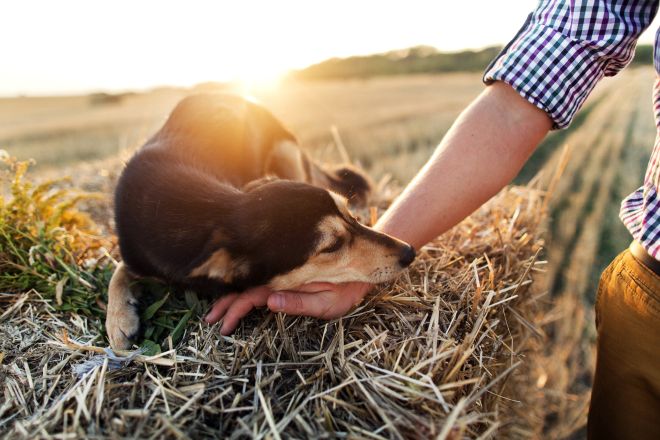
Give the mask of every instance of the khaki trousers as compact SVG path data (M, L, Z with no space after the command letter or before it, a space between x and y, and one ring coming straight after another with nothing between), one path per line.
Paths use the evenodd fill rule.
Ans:
M601 276L596 302L596 324L598 332L597 361L588 422L588 439L660 439L660 277L638 261L627 249L619 255L605 270Z

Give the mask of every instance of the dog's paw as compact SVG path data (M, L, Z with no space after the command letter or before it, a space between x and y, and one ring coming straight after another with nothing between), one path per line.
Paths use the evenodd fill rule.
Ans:
M115 349L126 350L131 348L132 344L139 335L140 327L140 316L139 318L137 303L129 302L125 302L122 304L109 304L106 319L106 330L110 343L111 348Z

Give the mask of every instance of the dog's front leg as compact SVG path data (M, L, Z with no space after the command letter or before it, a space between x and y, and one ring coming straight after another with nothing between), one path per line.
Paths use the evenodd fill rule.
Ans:
M136 298L130 290L130 285L132 278L124 263L120 263L114 273L110 282L108 294L108 303L106 321L106 331L108 335L111 347L114 349L129 349L133 341L138 334L140 327L140 320L138 312L138 302Z

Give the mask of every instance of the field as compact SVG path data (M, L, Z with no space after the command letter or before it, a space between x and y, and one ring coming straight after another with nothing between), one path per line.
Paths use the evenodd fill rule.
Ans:
M163 344L163 356L147 359L135 380L119 374L109 390L102 389L109 363L85 381L75 382L61 371L65 364L89 357L77 343L102 346L93 316L78 312L46 321L52 312L39 295L0 296L8 310L0 315L0 336L8 343L0 347L0 373L13 381L0 405L0 433L47 436L54 433L101 435L109 424L127 435L134 428L146 435L185 436L190 425L198 436L212 436L230 429L248 436L278 438L277 431L298 437L331 430L360 437L411 438L416 431L408 426L417 423L424 432L446 438L489 436L496 432L515 437L565 438L583 431L593 364L594 333L591 306L600 271L630 240L616 216L620 200L640 184L655 134L650 98L653 70L642 66L601 83L569 130L550 134L515 181L530 186L508 190L468 221L430 246L410 274L377 295L392 303L383 307L375 299L345 319L318 327L312 320L273 319L243 328L237 337L221 339L192 319L197 306L188 304L189 312L171 312L182 322ZM342 143L349 157L362 165L390 195L408 181L426 160L458 114L482 89L479 74L447 74L286 84L279 90L250 91L284 121L317 158L330 163L342 160ZM190 90L163 88L146 93L47 98L0 99L0 148L21 159L36 159L33 179L73 176L73 186L109 194L122 163L161 123L173 105ZM39 348L23 346L15 353L10 345L31 315L48 330L26 332ZM113 229L108 201L84 205L107 237ZM155 415L127 409L105 410L102 401L126 397L154 410ZM221 414L236 414L237 419L223 419L213 432L194 423L197 414L211 425L219 404ZM416 416L420 410L438 415L435 424ZM27 401L31 410L15 415L9 412ZM58 336L67 327L78 343ZM230 392L215 388L228 379L233 384ZM432 334L432 324L446 328L444 335ZM209 389L195 384L194 378L207 378ZM44 369L35 389L34 368ZM518 374L499 382L520 364ZM373 419L383 423L380 430L369 424ZM350 413L361 414L363 421L351 420ZM49 408L50 394L60 395ZM275 340L284 341L281 348L272 347ZM250 363L257 354L264 363ZM308 395L320 397L312 406ZM506 419L510 411L518 422Z
M338 158L324 156L326 147L333 142L331 127L337 128L350 154L378 176L391 171L405 182L428 156L430 145L436 144L460 111L482 88L478 75L452 74L452 75L325 82L312 84L291 83L278 90L257 90L250 92L269 108L310 148L315 149L322 159L333 160ZM136 147L158 128L175 103L191 91L180 89L161 89L148 93L123 97L119 102L93 104L93 97L21 98L0 100L0 146L20 158L34 158L39 167L57 167L75 162L113 156ZM391 166L394 162L400 165L402 159L411 166Z

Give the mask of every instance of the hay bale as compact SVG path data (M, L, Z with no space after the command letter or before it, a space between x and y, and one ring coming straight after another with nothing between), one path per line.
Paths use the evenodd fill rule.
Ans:
M0 433L12 438L54 435L218 438L283 438L350 437L369 438L457 438L502 435L525 436L529 429L517 415L525 411L531 377L515 376L517 370L528 371L528 351L540 344L532 342L541 332L534 323L540 311L533 288L535 273L542 272L543 264L538 258L541 247L542 196L535 190L514 187L507 189L464 222L422 250L417 262L395 282L381 287L347 317L329 322L258 311L247 318L232 337L219 336L219 326L189 325L181 342L155 357L136 356L132 362L112 372L107 359L79 379L71 367L95 355L104 344L88 317L56 311L34 291L18 295L0 294L0 375L5 383L0 408Z

